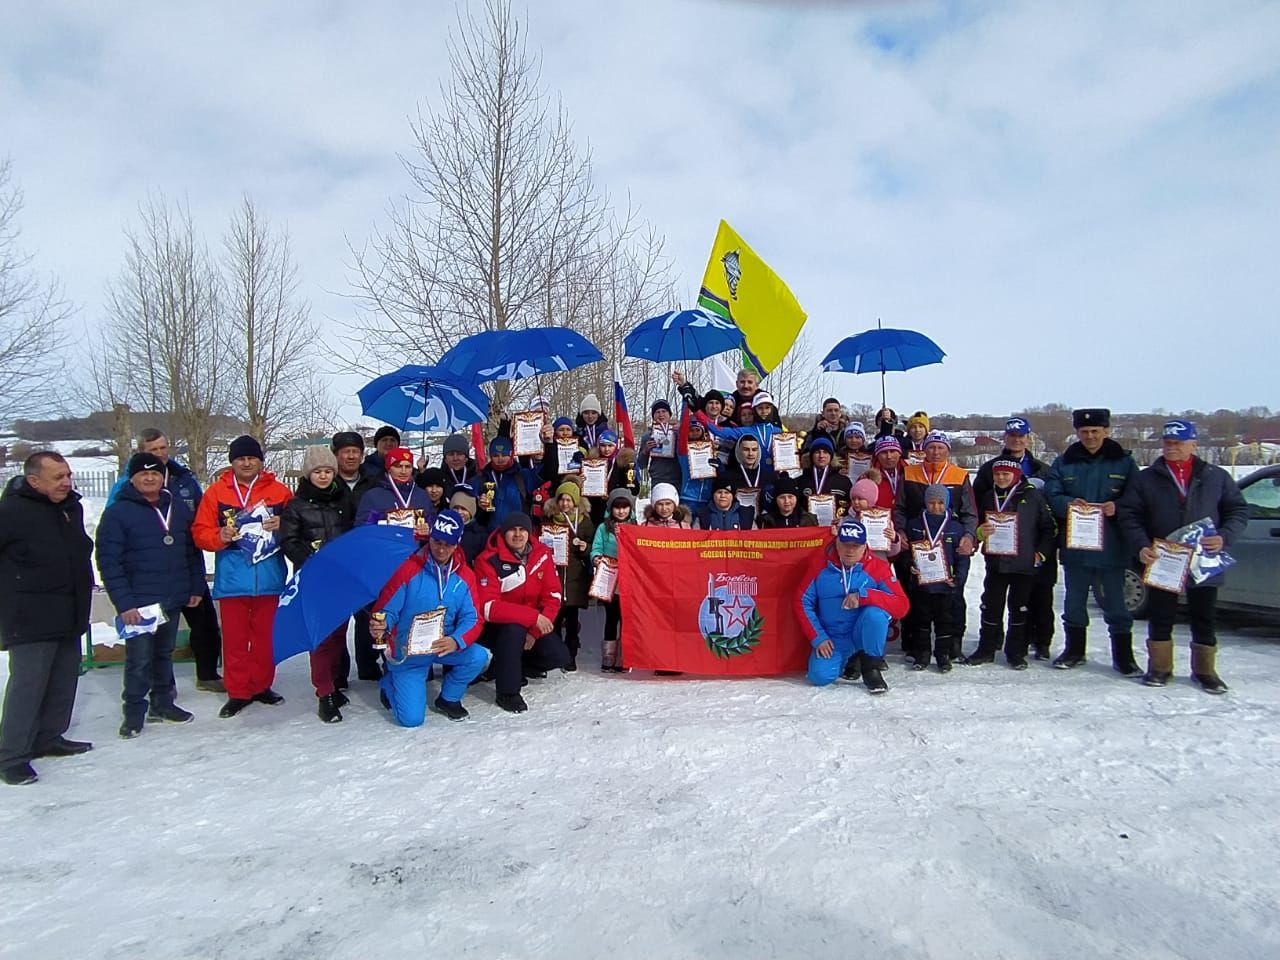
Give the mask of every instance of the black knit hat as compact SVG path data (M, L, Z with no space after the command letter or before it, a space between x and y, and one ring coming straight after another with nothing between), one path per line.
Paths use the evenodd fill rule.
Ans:
M1110 410L1105 408L1082 408L1073 411L1073 428L1078 429L1084 427L1101 427L1108 428L1110 424Z
M532 534L533 528L532 521L528 515L520 512L512 512L505 515L501 521L498 529L501 535L505 535L508 531L518 528L522 528Z
M449 477L444 469L437 467L428 468L421 472L419 479L419 485L424 488L430 486L438 486L447 490L450 486Z
M354 431L340 431L333 435L331 443L331 449L335 454L342 449L349 447L355 447L363 451L365 445L362 436L358 433Z
M388 437L392 437L396 440L396 445L399 446L401 442L401 433L393 427L389 426L383 426L376 431L374 437L374 441L375 447L381 439Z
M149 453L137 452L132 455L127 464L126 475L131 478L138 473L145 471L165 472L165 463L154 455Z
M781 473L776 478L773 487L773 494L775 498L784 494L798 495L798 489L796 480L786 473Z
M720 390L712 389L707 391L703 398L704 403L712 401L718 402L722 404L724 403L724 395Z
M261 444L253 436L242 435L231 442L229 446L229 461L233 461L241 457L254 457L261 461L265 459Z
M727 490L732 493L736 491L736 486L732 479L727 476L722 475L712 480L711 487L712 494L721 490Z

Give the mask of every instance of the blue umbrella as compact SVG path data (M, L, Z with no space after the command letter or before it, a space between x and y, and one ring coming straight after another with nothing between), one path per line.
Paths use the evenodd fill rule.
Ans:
M562 326L512 330L487 331L464 338L442 355L436 365L440 369L449 371L453 379L463 382L478 383L497 380L511 381L533 377L546 373L564 372L577 367L603 360L601 352L581 334Z
M702 309L675 311L647 319L628 334L624 343L624 355L656 362L701 359L741 348L744 341L743 333L733 322Z
M274 663L279 663L299 653L311 651L356 612L375 599L402 563L422 545L408 528L382 525L367 525L356 528L326 544L300 567L287 584L279 600L273 627Z
M822 362L822 371L855 373L880 372L882 382L882 406L885 402L884 376L886 371L905 371L917 367L942 362L945 352L928 337L915 331L879 327L844 339L831 350Z
M357 392L364 412L402 430L453 432L487 420L489 411L489 398L473 384L464 382L440 366L407 365L392 373L379 376Z

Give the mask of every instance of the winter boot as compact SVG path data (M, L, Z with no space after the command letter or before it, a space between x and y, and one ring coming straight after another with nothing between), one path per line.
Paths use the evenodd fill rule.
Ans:
M1225 694L1229 688L1218 676L1216 672L1216 645L1210 645L1191 642L1191 671L1193 680L1200 685L1205 692L1212 694Z
M446 700L442 697L437 697L434 704L437 709L451 721L463 721L469 716L469 712L462 706L460 702Z
M193 714L174 704L166 704L156 705L152 704L148 712L146 719L148 723L168 723L185 724L193 721Z
M961 662L970 666L976 666L993 663L995 659L996 648L986 640L980 640L979 646L967 656L961 658Z
M938 669L942 673L948 673L952 671L953 667L952 658L949 656L950 650L949 644L947 647L939 650L935 657Z
M527 711L528 707L526 702L519 693L499 695L495 698L495 704L502 709L508 712L517 713L522 713Z
M1154 640L1148 639L1147 646L1149 657L1149 666L1143 678L1144 685L1152 687L1164 687L1173 676L1173 640Z
M1132 647L1132 634L1120 634L1111 637L1112 663L1115 671L1125 676L1135 676L1143 672L1135 659Z
M1047 661L1050 659L1051 641L1038 639L1033 643L1034 659L1038 661Z
M17 786L35 783L39 780L36 772L29 763L18 763L0 769L0 780L7 784Z
M94 748L91 742L71 740L61 736L56 738L45 748L33 753L33 758L54 757L64 757L80 755L88 752Z
M888 688L878 664L878 658L863 656L861 660L862 664L862 678L866 687L871 694L880 694L887 692Z
M339 709L348 705L349 701L348 697L339 689L335 689L333 696L334 702L337 708Z
M142 733L142 723L126 720L122 724L118 730L118 737L125 740L137 738Z
M226 690L222 680L216 677L212 679L202 680L197 680L195 686L197 691L203 692L220 693L225 693Z
M1086 646L1087 632L1085 628L1065 626L1066 642L1064 650L1053 662L1053 667L1057 669L1072 669L1086 663Z
M219 712L219 717L224 719L233 717L252 703L252 700L239 698L229 698Z
M326 723L337 723L343 720L339 706L336 700L336 695L332 694L318 698L318 708L317 712L320 719Z
M269 687L264 690L256 694L252 698L253 701L269 705L278 705L284 702L285 698Z
M841 679L852 681L860 679L862 670L862 653L856 652L849 657L841 674Z

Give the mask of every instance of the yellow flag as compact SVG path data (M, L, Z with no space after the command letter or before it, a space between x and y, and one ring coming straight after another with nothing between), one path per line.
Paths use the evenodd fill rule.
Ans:
M800 333L807 317L786 284L742 239L723 219L720 224L699 296L699 306L733 321L744 334L746 360L764 376L781 363Z

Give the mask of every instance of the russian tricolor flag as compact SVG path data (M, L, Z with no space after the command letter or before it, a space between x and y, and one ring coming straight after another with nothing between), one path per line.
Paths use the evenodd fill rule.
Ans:
M635 440L621 379L620 365L615 361L614 370L615 377L614 384L614 423L624 446L631 449L635 449Z

